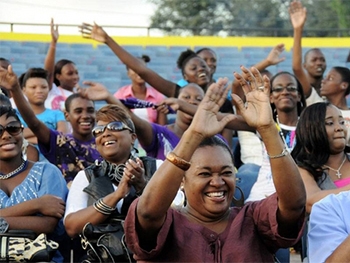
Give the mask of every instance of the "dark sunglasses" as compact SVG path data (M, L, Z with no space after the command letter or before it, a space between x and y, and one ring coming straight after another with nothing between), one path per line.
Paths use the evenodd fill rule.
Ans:
M20 122L16 121L8 123L5 127L1 125L0 126L0 136L2 136L6 130L10 135L15 136L21 133L22 132L24 127L23 126Z
M272 88L271 91L276 93L280 93L285 89L289 92L294 93L292 92L297 92L298 90L299 89L295 86L291 86L293 85L285 87L281 86L277 86Z
M111 131L117 131L128 130L132 132L133 132L131 128L127 126L124 122L118 121L113 121L115 122L111 122L106 125L100 125L95 127L92 131L93 136L96 137L101 136L99 135L103 134L106 129L106 128Z

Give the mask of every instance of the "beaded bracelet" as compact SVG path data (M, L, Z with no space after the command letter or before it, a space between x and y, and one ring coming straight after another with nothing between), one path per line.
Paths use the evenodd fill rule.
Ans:
M93 206L95 210L105 215L109 215L113 213L116 209L110 206L105 203L104 203L102 198L101 198L94 202Z
M284 148L282 152L280 154L276 155L272 155L272 156L268 154L268 157L271 159L275 159L286 156L289 152L287 149L288 148Z

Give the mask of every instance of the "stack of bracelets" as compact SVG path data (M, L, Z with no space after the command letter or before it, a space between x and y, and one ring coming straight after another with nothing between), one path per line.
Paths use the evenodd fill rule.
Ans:
M93 206L95 210L105 215L110 215L117 209L112 207L104 203L102 198L101 198L94 202Z

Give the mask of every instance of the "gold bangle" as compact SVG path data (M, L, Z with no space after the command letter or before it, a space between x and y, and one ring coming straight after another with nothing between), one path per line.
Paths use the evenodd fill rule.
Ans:
M189 169L191 165L191 163L179 157L174 153L173 152L169 152L166 157L167 160L179 168L185 171Z
M272 155L272 156L268 154L269 159L274 159L286 156L289 152L288 152L287 148L284 148L282 152L280 154L276 155Z

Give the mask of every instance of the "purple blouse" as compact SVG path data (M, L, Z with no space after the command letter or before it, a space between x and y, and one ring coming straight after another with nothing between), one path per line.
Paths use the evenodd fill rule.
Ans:
M38 145L41 152L46 158L50 162L58 167L61 171L67 183L73 180L77 173L85 168L95 162L95 159L102 160L100 155L96 148L95 140L93 137L91 140L84 142L78 140L71 135L73 134L63 134L54 130L50 130L50 141L49 145L42 144L39 139Z

